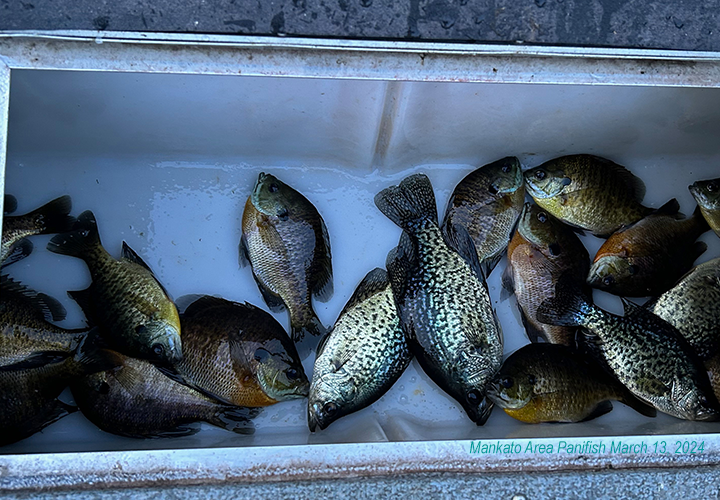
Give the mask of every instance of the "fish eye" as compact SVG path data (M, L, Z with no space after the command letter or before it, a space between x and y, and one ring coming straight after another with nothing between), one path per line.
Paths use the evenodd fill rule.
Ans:
M108 382L102 382L99 387L98 390L99 393L105 395L109 393L110 388L109 384L106 383Z
M548 217L546 213L545 212L541 212L537 214L537 220L542 223L545 223L548 219Z
M471 389L467 394L467 400L472 404L478 404L482 398L480 394L476 389Z
M491 195L495 195L499 192L497 187L493 184L491 184L488 189L488 190Z
M327 402L323 407L323 413L327 416L331 416L335 414L337 410L337 405L333 402Z
M513 378L507 377L500 380L500 383L503 387L508 388L512 387L514 384Z
M534 375L530 374L528 377L528 380L531 385L535 385L536 381L536 377Z
M539 170L535 171L534 175L536 179L540 180L544 180L545 179L547 175L545 171L541 169L542 170Z
M713 192L717 191L719 188L719 186L717 182L713 181L714 182L710 182L707 186L707 191L712 193Z
M285 372L286 377L290 380L297 380L300 376L299 372L297 369L290 367L292 368L288 368Z
M135 330L137 334L143 335L144 334L148 331L146 326L144 325L138 325Z
M612 275L608 275L604 277L602 281L605 286L612 286L615 282L615 280L613 276Z
M560 255L561 251L560 247L557 243L553 243L549 245L549 251L551 255L556 256Z
M271 193L274 193L278 191L279 189L279 188L276 183L271 183L273 184L270 184L269 188L268 188Z
M638 273L639 270L637 266L635 265L631 265L628 267L628 271L630 275L634 275Z
M163 345L156 343L157 344L153 344L151 348L156 355L159 356L163 355L165 350Z
M506 173L510 172L511 168L511 166L509 163L505 163L502 167L502 171L505 173Z
M563 186L567 186L571 184L572 183L572 179L568 178L569 177L564 177L561 182Z
M289 212L288 212L287 208L285 208L278 212L277 217L281 220L287 220L289 216Z

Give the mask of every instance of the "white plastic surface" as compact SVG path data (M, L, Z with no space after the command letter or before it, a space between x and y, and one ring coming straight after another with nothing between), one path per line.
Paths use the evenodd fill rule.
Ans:
M314 303L319 316L327 326L333 322L363 276L374 267L384 267L386 254L397 242L401 231L377 210L372 199L377 192L414 172L427 172L433 183L441 217L452 189L471 169L507 155L517 155L526 167L533 167L550 158L571 153L596 153L627 166L647 183L646 206L658 207L674 196L688 215L695 205L686 187L695 180L720 176L720 90L530 85L402 83L233 77L14 71L12 77L6 191L18 197L18 213L24 213L57 196L71 194L76 215L89 208L95 212L104 246L117 258L123 239L141 255L175 298L188 294L212 294L266 308L248 269L239 269L237 255L242 208L259 171L271 172L300 191L320 210L330 232L336 293L328 304ZM36 435L0 450L5 453L415 440L719 432L720 424L684 422L664 415L649 420L617 402L612 413L583 424L530 426L517 422L496 408L485 427L476 427L453 400L438 389L414 362L398 382L378 403L311 435L306 426L306 399L269 406L255 421L258 432L252 437L238 436L205 424L197 435L181 439L142 441L118 437L99 431L77 412ZM36 237L34 255L6 270L15 278L62 301L69 313L62 327L82 327L82 313L65 291L86 288L90 277L83 262L44 250L49 237ZM527 343L513 299L499 303L502 262L489 278L489 288L505 333L506 354ZM720 255L720 239L709 231L701 238L710 247L698 262ZM616 298L596 292L596 303L616 312L622 310ZM584 239L592 256L602 242L588 235ZM287 329L286 313L275 315ZM310 376L311 358L305 363Z

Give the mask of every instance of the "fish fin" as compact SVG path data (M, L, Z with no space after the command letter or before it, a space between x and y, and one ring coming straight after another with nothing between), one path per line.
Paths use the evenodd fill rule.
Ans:
M597 161L606 165L620 178L623 179L625 184L631 188L631 192L633 196L638 202L642 201L646 193L646 188L644 182L624 167L608 159L592 155L587 155L592 157Z
M691 264L698 258L706 251L708 247L706 243L701 241L698 241L693 244L690 254Z
M329 339L332 332L332 330L330 330L326 335L321 338L316 348L316 359L321 356L322 353Z
M583 318L590 310L593 306L591 305L580 287L570 275L563 275L558 281L556 285L556 294L554 298L547 299L543 301L538 309L536 316L537 320L543 323L561 326L581 326L583 323Z
M121 259L137 264L149 271L150 273L154 272L151 269L137 253L124 241L122 243Z
M188 387L217 402L233 406L232 402L213 393L196 384L196 383L187 378L174 367L163 365L154 365L157 370L175 382ZM247 367L243 369L247 372Z
M320 218L321 233L323 244L325 250L324 254L319 255L315 254L315 261L317 266L313 273L313 277L312 292L314 297L321 302L328 302L334 293L332 264L331 251L329 236L326 226L322 218Z
M207 420L208 423L239 434L253 434L255 431L255 427L251 420L259 414L261 409L257 408L250 408L235 406L222 406L210 417Z
M47 246L48 250L54 253L71 256L83 259L101 245L97 224L94 214L89 210L80 214L71 231L59 234L53 237Z
M27 421L23 422L23 427L26 429L32 429L32 433L38 432L61 419L79 410L78 407L70 405L56 399L52 404L47 407L40 414L30 417Z
M383 190L375 196L374 201L379 210L397 225L404 229L408 229L414 224L423 220L430 220L437 225L438 221L437 207L432 186L426 174L415 174L404 178L398 186L392 186Z
M696 207L691 217L694 223L698 228L698 230L704 232L709 231L710 227L701 210L700 205L696 205Z
M74 360L78 363L79 368L83 375L88 375L102 371L106 371L123 364L123 358L117 353L108 349L103 338L100 335L98 328L92 328L80 342L75 352Z
M4 195L3 210L3 214L11 214L17 210L17 200L15 196L7 194Z
M301 341L308 335L315 337L319 337L323 336L327 333L327 329L325 327L320 321L318 317L313 313L310 319L307 323L299 325L295 324L291 324L291 339L296 343Z
M0 366L0 371L12 371L23 370L41 367L50 364L62 361L68 358L71 353L59 351L43 351L41 352L36 352L29 355L21 360L11 364Z
M245 308L244 304L235 303L222 298L208 295L194 295L190 296L184 296L184 298L194 297L196 299L186 307L182 315L187 318L193 317L203 313L209 309L221 308L225 309L238 307Z
M241 236L238 249L238 259L240 268L247 267L250 263L249 253L247 245L247 241L244 232Z
M683 215L678 212L680 208L679 203L677 199L673 198L660 207L654 211L655 214L660 215L673 216L677 218L683 218Z
M505 252L503 251L498 254L498 255L484 259L480 264L482 268L484 277L488 277L489 276L502 259Z
M22 239L22 240L15 244L9 254L6 258L2 263L2 269L21 260L27 257L32 253L34 246L30 240L26 239Z
M503 302L511 297L514 293L514 283L513 272L511 267L509 263L505 268L501 277L502 288L500 296L500 301Z
M623 307L625 316L632 316L632 315L640 312L645 311L645 308L631 301L624 297L620 297Z
M644 402L632 394L630 391L626 390L624 395L619 400L620 402L625 404L642 415L652 418L656 417L657 411L654 407Z
M341 316L354 307L387 288L388 284L388 273L384 270L380 268L375 268L366 275L357 286L352 296L348 301L339 316Z
M87 289L67 292L68 296L77 303L84 313L89 325L95 324L94 304L93 300L94 294L94 287L92 283Z
M408 233L403 230L397 247L393 248L388 254L386 258L386 266L390 283L397 301L404 295L408 275L415 259L415 253L413 241Z
M253 276L265 303L271 311L276 312L280 312L286 309L286 305L280 296L268 288L265 284L261 282L259 278L253 273Z
M671 387L670 387L657 378L646 376L647 377L640 378L636 380L636 384L641 392L652 395L654 397L662 397L671 394Z
M71 196L66 195L55 199L26 215L26 216L33 217L38 225L42 229L40 234L59 233L70 231L75 223L75 218L69 215L72 208Z
M538 328L529 321L524 311L518 305L522 322L525 328L526 334L531 343L535 343L548 342L546 337L544 331Z
M182 296L178 298L174 301L179 313L187 318L186 310L196 301L206 295L200 294L188 294Z
M7 275L0 277L0 290L4 296L12 295L17 300L21 300L38 313L47 321L61 321L65 319L66 315L66 310L59 301L43 293L38 293L19 282L14 280Z
M611 401L606 400L599 403L588 416L581 420L581 422L592 420L608 413L613 410L613 406Z
M486 277L478 258L476 249L472 238L466 229L460 225L454 225L451 227L448 225L443 228L445 242L459 254L474 271L481 282L485 283Z

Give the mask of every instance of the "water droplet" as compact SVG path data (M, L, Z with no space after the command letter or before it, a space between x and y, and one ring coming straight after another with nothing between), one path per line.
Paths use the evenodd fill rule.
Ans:
M535 4L539 7L541 8L546 4L546 0L535 0Z
M374 0L361 0L360 4L364 7L369 7L372 5L373 1Z
M512 497L512 500L527 500L527 497L523 494L517 494Z
M455 23L455 19L453 18L448 18L450 17L443 19L440 21L442 28L446 29L450 29Z
M673 17L673 22L676 28L680 29L681 28L684 26L684 22L682 20L675 17Z
M405 390L405 386L404 385L400 385L402 386L399 386L399 390L401 391Z
M408 404L408 397L405 395L401 395L398 399L398 401L399 403L404 405Z
M415 383L417 379L414 375L413 377L411 377L410 381L411 383Z

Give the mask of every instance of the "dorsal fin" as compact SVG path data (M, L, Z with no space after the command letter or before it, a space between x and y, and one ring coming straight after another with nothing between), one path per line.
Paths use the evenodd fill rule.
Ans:
M122 253L121 258L126 260L137 264L143 267L152 273L152 271L150 268L136 252L124 241L122 243Z
M201 314L209 309L223 308L224 309L229 308L242 307L242 304L235 303L222 298L208 295L202 295L184 309L183 316L187 318L190 318Z
M626 168L608 159L592 155L587 155L593 157L595 160L604 164L620 178L623 179L624 183L630 188L632 196L639 202L642 202L646 193L646 187L643 181L632 173Z
M660 215L672 216L679 219L684 218L684 215L679 212L680 207L677 199L673 198L657 209L654 213Z
M62 304L55 299L43 293L38 293L19 282L15 281L5 274L0 280L0 290L4 299L8 297L12 297L16 300L22 301L48 321L61 321L65 319L66 315L66 311Z
M443 230L445 242L458 253L475 272L478 278L482 283L486 282L485 272L480 264L474 242L471 237L466 228L460 225L443 226Z

